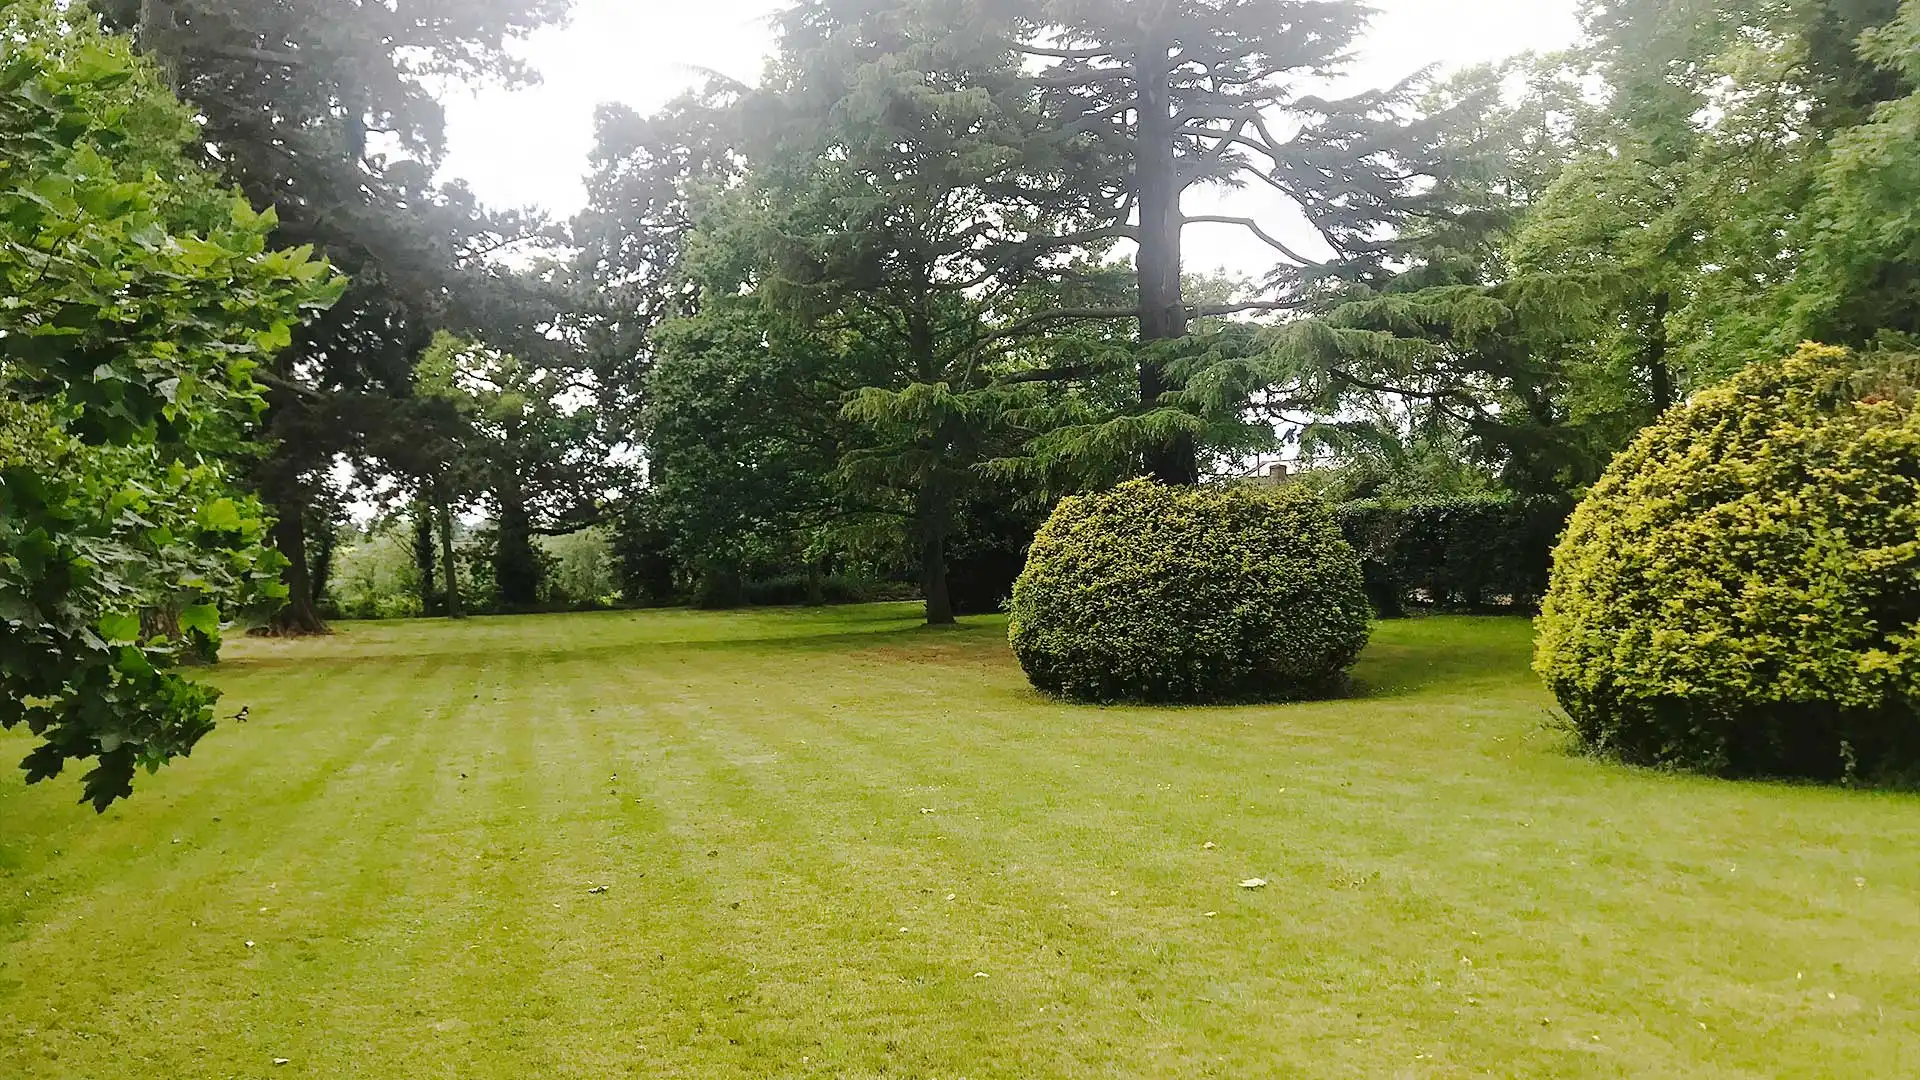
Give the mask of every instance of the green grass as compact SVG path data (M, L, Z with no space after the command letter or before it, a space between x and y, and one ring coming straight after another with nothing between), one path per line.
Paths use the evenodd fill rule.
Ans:
M1080 709L1040 699L1025 686L994 622L942 634L914 630L909 608L721 616L672 613L352 626L327 642L235 644L217 679L254 720L224 728L102 820L79 807L73 778L35 788L0 779L0 1078L346 1077L457 1080L634 1077L1888 1077L1920 1075L1920 797L1728 783L1631 771L1568 755L1527 668L1529 626L1519 621L1437 619L1384 626L1359 671L1362 697L1338 703L1209 711Z

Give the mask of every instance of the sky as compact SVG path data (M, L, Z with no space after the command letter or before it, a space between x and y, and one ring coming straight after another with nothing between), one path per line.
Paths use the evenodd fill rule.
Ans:
M644 113L654 111L700 80L699 71L709 68L749 83L756 79L773 44L769 15L784 5L778 0L577 0L570 24L538 33L516 49L543 77L539 86L516 91L456 92L447 100L450 148L446 176L465 180L486 204L504 207L538 207L561 219L582 207L595 108L603 102L622 102ZM1374 0L1379 13L1352 72L1355 88L1389 85L1430 64L1451 70L1529 50L1548 51L1571 45L1576 35L1575 0ZM1271 251L1233 229L1194 229L1189 242L1188 267L1256 275L1271 267ZM1234 211L1259 213L1260 207L1228 204Z

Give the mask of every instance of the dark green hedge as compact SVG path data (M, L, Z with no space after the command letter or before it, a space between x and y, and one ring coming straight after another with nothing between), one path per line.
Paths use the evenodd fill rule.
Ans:
M1369 500L1346 503L1336 510L1342 533L1361 556L1369 598L1382 616L1399 617L1411 606L1455 610L1513 609L1531 612L1548 590L1552 551L1571 511L1570 501L1550 498L1519 499L1488 496L1399 503Z
M1329 507L1312 491L1234 486L1176 489L1139 480L1107 493L1064 500L1039 533L1012 597L1010 636L1016 654L1036 688L1078 701L1203 703L1295 699L1336 691L1369 638L1370 615L1357 558L1340 534Z
M803 606L816 603L827 605L847 605L868 603L879 597L879 587L871 580L840 575L826 575L814 580L801 572L745 582L743 600L747 606L762 607Z
M1793 358L1758 364L1668 413L1616 460L1571 520L1541 619L1535 665L1587 747L1638 764L1682 767L1733 776L1912 778L1920 768L1920 402L1920 360L1861 361L1842 350L1808 345Z

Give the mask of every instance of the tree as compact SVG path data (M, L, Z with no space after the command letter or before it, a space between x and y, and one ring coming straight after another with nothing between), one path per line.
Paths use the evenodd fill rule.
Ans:
M541 535L563 535L596 524L606 451L598 444L596 418L582 399L586 392L566 369L538 366L512 354L461 340L443 331L427 351L417 370L419 395L451 405L459 424L448 443L448 458L431 479L441 506L443 544L450 544L448 509L453 491L483 494L494 508L493 571L502 610L529 611L540 605L544 572L534 538ZM453 581L449 578L450 614L457 605ZM450 572L454 564L449 550L442 561Z
M342 456L366 457L366 443L404 414L392 404L408 392L411 369L438 329L500 325L490 312L516 280L492 267L490 255L537 232L537 222L483 212L461 188L438 189L432 178L444 149L444 116L428 88L429 80L527 80L531 75L506 52L510 41L565 16L567 0L488 0L450 5L434 0L401 0L372 6L346 0L297 0L268 4L222 0L95 0L112 23L138 31L141 49L165 69L176 90L199 111L208 160L258 204L278 210L277 243L314 245L352 277L351 291L325 318L308 324L262 379L268 384L274 452L251 471L254 483L276 510L275 543L288 561L289 602L275 622L283 633L310 633L325 630L313 601L307 522L317 480Z
M1434 458L1467 454L1519 492L1553 493L1592 482L1623 435L1648 419L1589 358L1593 339L1602 334L1600 293L1622 291L1631 281L1618 266L1528 265L1522 241L1563 186L1568 167L1596 116L1579 83L1557 58L1523 60L1470 70L1437 87L1422 103L1435 179L1411 219L1389 242L1390 257L1366 273L1324 277L1304 318L1276 330L1272 374L1277 400L1299 420L1306 449L1331 453L1365 472L1384 466L1401 474L1378 477L1384 483L1447 476ZM1518 78L1525 88L1515 95L1507 90ZM1445 487L1472 478L1455 474Z
M1814 339L1864 344L1886 333L1920 338L1920 215L1916 215L1912 184L1920 165L1920 33L1920 3L1907 0L1894 19L1863 37L1861 55L1874 66L1872 77L1858 73L1847 85L1866 83L1885 96L1865 122L1834 137L1831 157L1819 166L1812 222L1817 232L1809 245L1793 324Z
M977 467L1005 452L996 442L1009 411L1035 393L1027 386L999 381L1010 347L1042 330L1042 322L1010 319L1024 293L1073 275L1078 252L1111 242L1111 230L1076 233L1071 245L1061 240L1077 214L1074 196L1048 183L1045 142L1036 142L1029 87L1016 61L994 43L957 51L937 36L916 3L872 4L819 0L792 12L769 82L746 101L750 171L740 204L749 207L750 285L773 308L838 340L861 374L844 412L866 437L841 460L842 479L857 490L896 491L905 508L908 542L918 566L931 626L954 622L947 565L958 509L981 477Z
M1537 68L1517 103L1480 75L1454 85L1449 101L1428 104L1446 166L1419 220L1394 240L1401 253L1381 272L1326 291L1318 320L1292 326L1283 339L1281 372L1306 378L1310 406L1330 415L1385 393L1472 437L1482 457L1502 468L1507 485L1530 493L1583 489L1636 431L1693 391L1761 355L1776 355L1809 338L1859 345L1912 328L1912 254L1899 237L1901 174L1899 45L1894 27L1857 38L1895 13L1891 0L1713 4L1688 0L1609 0L1585 5L1588 41ZM1509 191L1474 182L1474 176L1526 178Z
M1307 257L1257 219L1186 213L1183 199L1194 188L1238 188L1255 183L1275 193L1316 231L1338 266L1375 264L1386 252L1380 233L1401 222L1423 167L1406 159L1415 145L1391 114L1405 92L1401 88L1333 103L1306 93L1307 87L1342 68L1368 14L1360 3L1295 0L1161 0L1152 4L1111 0L983 0L985 23L1015 55L1036 68L1029 78L1053 142L1060 182L1084 196L1085 229L1053 241L1076 245L1098 235L1136 243L1137 308L1055 313L1058 318L1138 316L1141 349L1136 358L1142 416L1127 421L1143 435L1144 469L1166 483L1193 484L1199 476L1199 439L1207 430L1196 401L1182 396L1197 377L1220 384L1179 342L1199 314L1295 310L1303 304L1300 286L1330 271L1327 261ZM1198 225L1239 227L1275 249L1277 297L1199 308L1186 297L1183 246L1187 228ZM1232 364L1243 357L1224 355L1209 358Z
M575 310L570 319L592 365L603 412L620 431L636 428L644 402L641 392L651 369L654 333L665 321L696 314L700 291L684 270L698 215L714 197L739 181L744 162L738 150L740 87L717 79L708 86L673 101L659 114L645 118L623 105L605 105L599 110L586 209L573 220Z
M670 536L677 562L689 572L694 598L706 606L730 606L742 601L746 577L758 570L805 565L815 577L819 563L832 552L834 534L861 516L833 475L855 432L841 416L842 403L857 383L854 368L834 343L793 320L781 318L755 299L734 297L704 304L699 314L662 325L652 349L656 359L646 386L645 439L652 465L649 505Z
M1902 91L1897 74L1859 51L1860 36L1894 18L1898 0L1806 0L1793 4L1707 4L1693 0L1610 0L1587 8L1589 70L1604 79L1612 95L1604 118L1522 239L1521 261L1547 270L1601 268L1596 353L1636 376L1656 409L1761 357L1782 354L1809 337L1850 344L1870 341L1899 301L1883 306L1871 295L1878 286L1869 278L1858 281L1859 294L1812 298L1822 287L1806 272L1827 228L1819 192L1837 139Z
M254 373L290 341L297 322L337 300L343 284L309 250L270 251L274 223L189 161L198 134L191 118L122 43L102 34L91 18L46 0L0 8L0 171L12 179L0 194L0 333L0 728L24 726L41 740L23 763L30 783L56 777L70 761L96 759L82 786L98 811L129 795L136 766L154 769L189 752L212 727L217 692L175 670L184 652L216 648L222 625L283 598L258 503L235 494L223 460L242 451L263 400Z

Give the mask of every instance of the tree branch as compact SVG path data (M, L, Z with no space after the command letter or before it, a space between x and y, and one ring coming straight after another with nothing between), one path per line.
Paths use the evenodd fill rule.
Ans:
M1183 125L1175 130L1175 134L1219 140L1249 148L1272 160L1276 165L1281 164L1283 160L1277 148L1241 133L1239 128L1228 131L1219 130L1191 125ZM1244 128L1244 120L1239 127Z
M1014 386L1048 382L1063 382L1084 379L1100 373L1100 369L1085 365L1073 366L1075 367L1037 369L1010 374L994 380L995 386Z
M1186 224L1216 224L1240 226L1302 268L1318 268L1325 265L1299 254L1284 242L1273 236L1251 218L1219 215L1195 215L1182 218Z
M1067 60L1123 59L1122 50L1103 46L1074 49L1065 49L1013 43L1012 47L1013 51L1030 56L1048 57Z
M1206 153L1201 162L1179 171L1180 181L1184 189L1200 181L1221 161L1229 150L1235 145L1230 139L1223 138L1216 141L1216 145ZM1241 134L1248 122L1243 119L1232 130L1229 134L1236 136Z
M1018 320L976 340L975 347L1022 335L1057 322L1080 321L1100 321L1140 317L1140 310L1137 306L1129 308L1106 308L1064 309L1042 313Z
M184 50L212 58L254 62L296 68L306 67L305 59L292 53L242 46L218 45L190 45Z

